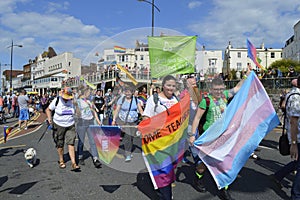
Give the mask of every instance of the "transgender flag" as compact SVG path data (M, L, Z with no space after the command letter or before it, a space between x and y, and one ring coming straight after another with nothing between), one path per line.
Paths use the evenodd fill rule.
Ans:
M259 59L260 58L257 58L256 48L254 46L249 40L248 38L247 40L247 45L248 53L248 57L254 62L256 66L262 69L264 69L264 68L261 64L260 66Z
M220 119L218 120L197 139L194 144L199 149L198 154L209 170L213 177L219 189L229 185L234 181L239 172L266 134L276 127L279 123L279 119L269 98L263 86L253 71L243 84L241 88L230 103Z

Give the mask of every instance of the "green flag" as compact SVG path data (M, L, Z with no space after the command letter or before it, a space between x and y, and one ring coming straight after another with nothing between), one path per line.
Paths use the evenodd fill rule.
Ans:
M196 40L197 36L165 36L161 37L148 37L149 51L150 65L151 77L156 78L164 76L170 74L179 74L194 73L195 56L196 44Z

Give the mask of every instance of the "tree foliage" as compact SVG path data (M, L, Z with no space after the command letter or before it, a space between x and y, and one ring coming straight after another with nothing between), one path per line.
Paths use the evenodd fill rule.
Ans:
M283 60L279 60L272 63L269 68L273 69L277 68L281 70L284 73L288 73L288 69L289 67L293 67L295 70L295 71L299 73L300 71L300 62L298 61L293 60L289 59L281 59Z

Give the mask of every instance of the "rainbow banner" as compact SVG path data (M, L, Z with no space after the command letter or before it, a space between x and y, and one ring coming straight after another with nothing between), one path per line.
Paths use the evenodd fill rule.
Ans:
M257 54L256 49L253 44L248 40L250 39L247 39L248 56L254 63L256 66L264 70L264 67L261 65L260 64L259 60L261 59L257 58Z
M263 86L258 78L253 71L252 71L238 92L230 103L220 119L219 119L200 136L194 143L199 150L198 155L208 168L216 183L219 189L229 185L234 181L241 169L264 137L279 124L279 120L271 101Z
M10 134L13 128L12 127L4 126L4 143L6 143L8 135Z
M114 46L114 53L125 53L126 52L126 48L125 48L118 46Z
M127 75L130 80L131 80L134 85L137 85L138 83L134 77L127 71L129 70L127 70L120 65L118 64L115 65L119 68L117 69L119 69Z
M104 163L109 164L110 164L114 157L116 155L119 148L120 142L120 137L121 131L120 127L116 126L103 126L93 125L89 127L95 142L97 149L99 157Z
M145 163L148 170L155 189L164 187L175 181L175 170L178 164L182 159L184 153L187 136L187 131L189 116L189 106L190 98L188 94L180 101L169 109L169 116L166 111L150 118L142 121L138 126L139 131L142 133L142 152Z

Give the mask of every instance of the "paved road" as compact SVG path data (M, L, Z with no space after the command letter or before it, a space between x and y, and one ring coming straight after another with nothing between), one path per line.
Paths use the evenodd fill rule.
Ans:
M6 144L0 144L0 198L7 200L20 199L24 200L31 199L56 200L66 199L70 200L77 199L97 199L110 200L137 199L142 200L155 199L155 195L149 177L147 173L138 147L136 148L132 162L125 163L121 150L115 158L110 166L105 165L100 169L94 168L91 159L87 157L85 166L81 166L81 172L74 172L70 171L71 167L70 161L67 161L67 169L59 169L57 162L58 158L50 132L46 133L44 138L38 143L39 139L46 128L43 124L39 129L35 130L31 133L14 139L9 139ZM282 165L288 162L290 158L281 156L276 148L279 135L279 130L275 129L263 140L256 153L261 159L257 160L249 159L245 166L241 171L238 177L230 187L232 195L236 200L267 200L288 199L290 195L291 180L293 180L293 174L282 181L285 187L279 191L272 187L272 182L268 179L268 175L279 169ZM211 177L207 174L205 177L205 183L208 188L208 192L204 193L197 193L191 185L193 174L192 166L181 163L177 170L177 175L178 179L175 183L173 189L173 195L175 200L194 200L198 199L217 200L217 189ZM23 150L32 147L37 149L39 164L33 168L29 168L25 162ZM139 141L136 137L135 142L138 146Z

